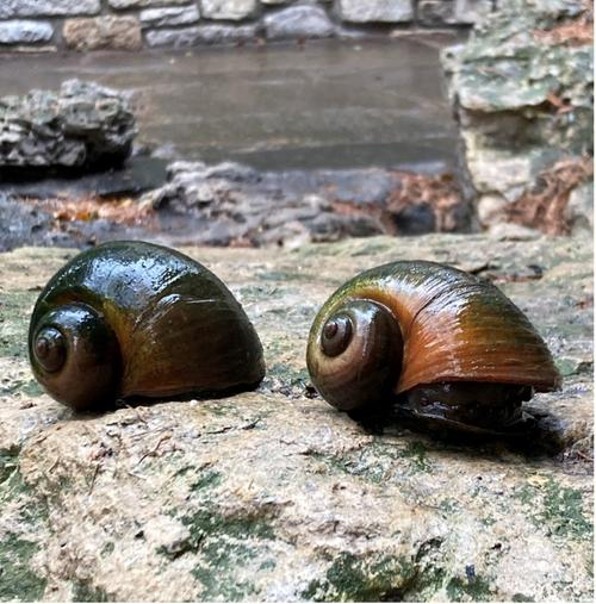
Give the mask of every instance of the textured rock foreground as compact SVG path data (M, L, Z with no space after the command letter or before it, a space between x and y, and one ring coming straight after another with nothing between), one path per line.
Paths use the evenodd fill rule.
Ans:
M410 239L374 238L298 248L294 252L234 249L185 249L221 276L241 300L263 339L269 374L258 391L216 401L176 402L122 409L102 416L74 416L42 393L32 379L26 360L25 343L28 315L41 285L74 251L26 248L0 255L0 504L0 599L91 600L396 600L591 601L592 597L592 358L592 251L590 239L535 239L521 242L489 240L485 237L436 235ZM562 392L537 396L531 403L532 411L549 422L562 450L555 454L528 443L525 452L503 443L443 443L394 425L374 436L312 395L303 361L307 331L318 307L337 285L361 269L398 258L426 258L452 263L494 280L528 314L547 341L565 378Z

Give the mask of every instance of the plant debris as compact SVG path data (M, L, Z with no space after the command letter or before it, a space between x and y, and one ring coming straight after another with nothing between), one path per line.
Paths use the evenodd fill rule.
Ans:
M550 29L536 30L533 33L534 39L538 42L552 45L565 44L571 46L581 46L593 43L593 0L584 0L584 6L585 10L575 18L571 20L558 25Z
M81 198L51 198L42 200L25 198L21 201L30 204L48 213L52 216L56 228L66 223L79 222L89 222L101 219L107 220L116 224L131 226L148 225L153 219L155 212L150 206L141 204L132 197L114 198L105 198L97 196L90 196Z
M461 189L453 173L444 173L432 175L398 171L394 173L397 177L398 186L392 190L384 204L366 204L336 200L332 204L333 210L339 214L361 215L365 214L373 217L379 221L383 228L384 233L391 235L404 235L421 234L427 232L461 232L464 221L460 220L465 210Z
M566 211L571 192L579 185L588 181L593 178L593 158L586 156L578 158L574 158L562 160L540 173L533 187L524 194L507 208L506 213L509 221L525 226L538 229L546 234L555 235L568 235L571 231L571 225Z

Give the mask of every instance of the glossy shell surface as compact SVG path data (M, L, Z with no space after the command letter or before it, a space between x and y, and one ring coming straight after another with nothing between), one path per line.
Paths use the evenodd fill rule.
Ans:
M109 398L162 398L194 393L209 393L257 384L264 376L264 363L259 338L241 306L221 280L199 263L176 251L149 243L124 241L108 243L79 254L54 275L39 296L31 318L29 344L31 364L37 378L55 398L78 408L85 407L93 397L91 383L87 395L77 394L74 404L67 399L77 380L85 381L84 371L80 376L74 371L63 379L59 372L47 372L36 359L35 348L37 335L49 327L61 330L61 318L85 308L97 318L82 326L83 334L73 329L69 337L67 354L81 338L92 341L105 339L102 330L108 332L115 341L108 355L115 366ZM101 356L106 342L97 341L97 355ZM99 320L106 327L97 327Z
M422 384L459 381L530 385L539 391L548 391L559 387L560 377L547 347L523 312L495 286L463 271L437 263L422 261L401 261L377 267L360 274L340 287L321 308L312 326L307 351L307 362L314 385L324 379L326 361L321 350L322 333L329 320L356 301L373 301L387 310L398 324L403 338L403 355L395 364L392 380L392 393L399 394ZM345 360L353 364L353 371L358 372L358 358Z

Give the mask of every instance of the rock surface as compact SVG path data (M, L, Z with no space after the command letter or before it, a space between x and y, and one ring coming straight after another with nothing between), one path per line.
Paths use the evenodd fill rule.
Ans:
M129 156L136 131L135 120L130 108L130 102L125 94L93 83L76 80L69 80L63 83L59 92L34 90L22 97L8 96L0 98L0 174L18 170L22 176L34 178L56 169L76 169L81 171L100 166L104 167L117 166Z
M243 304L263 340L269 374L257 391L215 401L172 402L121 409L102 416L74 416L41 392L31 375L26 360L27 318L40 288L73 252L64 250L24 248L0 256L0 503L1 599L71 601L233 601L355 600L360 601L591 601L593 597L592 556L593 481L592 472L592 239L534 238L524 241L495 240L482 236L437 235L406 239L377 238L303 247L293 251L186 248L225 280ZM383 433L372 435L313 395L303 361L308 329L318 307L339 284L364 268L397 259L426 258L455 264L493 280L527 313L547 342L564 377L563 391L536 396L527 407L548 424L562 452L556 454L530 442L521 450L510 444L442 442L398 426L388 426Z
M3 0L0 6L0 18L7 18L27 16L55 16L85 14L95 14L99 13L101 5L101 0Z
M449 92L462 138L462 166L468 197L478 208L481 226L486 227L500 222L515 221L525 226L537 227L546 213L552 232L569 230L564 209L573 190L592 180L593 128L593 60L591 4L580 0L555 0L547 3L528 0L511 0L476 27L467 44L444 50L443 60L449 81ZM573 221L580 223L591 220L589 211L582 216L573 217Z
M194 46L198 44L226 44L239 43L253 39L256 34L256 26L251 24L240 26L218 24L200 25L195 27L179 28L165 28L148 31L146 35L147 44L151 47L162 47L185 48Z
M107 16L106 17L67 19L63 28L63 36L68 48L79 51L106 49L131 51L140 49L142 45L141 32L141 27L138 19L133 16Z
M197 22L200 16L197 6L183 6L181 7L172 7L148 9L141 11L140 16L140 21L143 27L152 27L175 26L185 24L191 24Z
M203 17L212 19L241 20L250 16L257 9L257 0L202 0L201 5Z
M133 156L122 169L90 174L75 180L57 177L41 181L6 183L0 202L0 252L24 245L48 245L77 246L108 240L159 235L162 242L169 245L270 246L293 248L308 242L336 241L351 236L361 237L384 233L394 235L414 235L433 232L467 232L471 221L468 207L462 203L459 188L449 173L425 174L378 168L303 171L295 170L264 172L231 161L210 165L200 162L176 161L169 164L157 157Z
M413 16L413 4L412 0L371 0L364 4L358 0L339 0L338 5L341 17L348 22L360 23L373 22L397 22L410 20Z
M270 39L297 38L297 37L314 38L321 38L331 36L335 29L333 24L324 10L320 7L304 5L306 6L292 6L275 13L270 14L265 17L264 22L266 37Z
M6 44L21 43L26 44L44 42L51 40L54 30L50 23L46 22L38 22L30 20L12 20L0 24L0 44Z

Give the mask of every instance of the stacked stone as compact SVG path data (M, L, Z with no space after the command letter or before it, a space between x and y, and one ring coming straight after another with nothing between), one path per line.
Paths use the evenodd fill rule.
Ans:
M365 33L372 27L377 31L380 23L389 34L395 29L456 27L472 24L495 7L495 0L349 0L1 0L0 5L0 51L36 50L47 51L66 49L81 51L103 49L135 51L147 47L190 47L204 44L235 43L269 40L338 37L345 37Z

